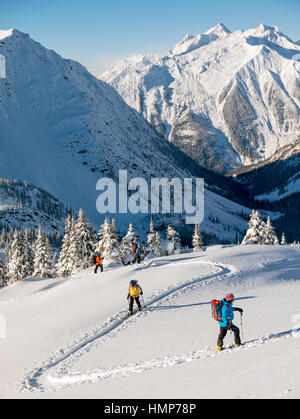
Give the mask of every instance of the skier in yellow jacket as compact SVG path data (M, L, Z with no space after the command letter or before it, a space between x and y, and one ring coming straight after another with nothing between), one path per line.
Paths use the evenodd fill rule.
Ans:
M140 312L141 308L141 304L139 300L140 295L143 295L143 291L139 284L137 280L131 280L129 284L129 287L127 299L129 300L129 315L132 315L133 313L133 308L134 300L136 303Z

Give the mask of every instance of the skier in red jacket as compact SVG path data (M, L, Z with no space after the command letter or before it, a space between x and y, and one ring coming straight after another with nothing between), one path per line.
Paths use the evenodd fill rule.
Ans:
M102 264L103 259L104 259L100 253L96 253L94 257L95 270L94 271L95 275L97 273L99 266L101 270L102 273L103 271L103 262Z

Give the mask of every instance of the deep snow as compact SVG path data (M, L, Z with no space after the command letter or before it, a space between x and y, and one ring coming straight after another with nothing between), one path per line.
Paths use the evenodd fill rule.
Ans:
M299 366L300 308L299 300L300 282L300 246L250 246L215 246L198 253L189 252L179 255L146 260L141 265L108 270L95 276L90 268L71 278L47 280L32 278L0 290L0 316L5 326L6 338L0 338L0 354L2 361L0 379L0 398L13 398L158 398L300 398ZM244 308L243 327L243 340L246 346L216 354L215 348L219 325L210 317L210 299L223 297L229 291L236 295L235 305ZM126 318L128 281L136 277L144 290L145 310L128 319ZM229 333L224 344L232 345L232 338ZM240 315L236 314L234 322L240 327Z

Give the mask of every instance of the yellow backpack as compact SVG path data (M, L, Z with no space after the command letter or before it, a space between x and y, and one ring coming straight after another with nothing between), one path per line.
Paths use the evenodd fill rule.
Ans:
M133 286L131 285L129 285L129 292L131 296L135 298L139 297L140 294L138 285L137 284Z

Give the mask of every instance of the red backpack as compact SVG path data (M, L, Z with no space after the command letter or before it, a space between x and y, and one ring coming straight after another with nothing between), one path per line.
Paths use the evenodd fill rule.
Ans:
M212 316L214 320L219 321L223 320L222 319L222 307L223 305L221 301L215 299L211 301Z

